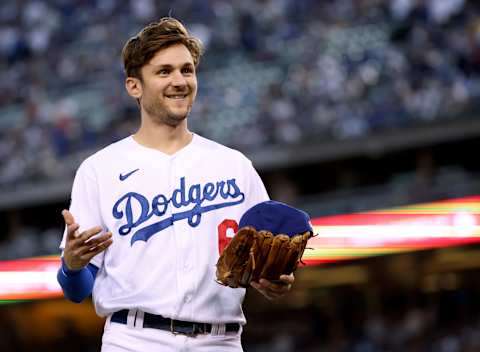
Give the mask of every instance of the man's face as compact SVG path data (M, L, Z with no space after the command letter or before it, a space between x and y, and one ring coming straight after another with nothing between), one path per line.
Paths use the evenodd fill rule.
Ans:
M181 44L177 44L158 51L152 59L141 69L142 77L141 85L142 87L142 93L140 99L140 104L150 117L157 121L174 127L180 124L187 116L191 109L197 93L197 81L195 68L192 56L187 48Z

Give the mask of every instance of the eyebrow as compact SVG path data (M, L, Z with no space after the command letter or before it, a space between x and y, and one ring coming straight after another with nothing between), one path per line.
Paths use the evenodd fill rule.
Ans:
M156 64L151 64L151 66L155 69L161 69L165 68L172 69L176 66L174 66L170 64L160 64L154 65ZM189 66L194 67L193 63L187 62L177 66L182 67Z

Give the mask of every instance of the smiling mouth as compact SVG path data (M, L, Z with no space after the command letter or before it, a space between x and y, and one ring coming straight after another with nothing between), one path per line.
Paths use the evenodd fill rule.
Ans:
M177 94L173 95L167 95L166 97L170 99L179 100L184 99L189 95L187 94Z

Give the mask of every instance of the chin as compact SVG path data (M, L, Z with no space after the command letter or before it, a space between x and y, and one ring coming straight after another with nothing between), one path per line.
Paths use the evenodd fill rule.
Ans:
M177 112L173 112L171 111L164 117L164 121L166 124L174 127L179 125L186 119L188 115L188 111Z
M183 108L172 109L168 109L167 114L168 115L174 118L182 119L182 120L186 118L190 112L191 111L191 107L181 107Z
M171 118L176 119L183 120L188 116L189 112L189 110L187 109L181 109L177 110L170 111L166 114Z

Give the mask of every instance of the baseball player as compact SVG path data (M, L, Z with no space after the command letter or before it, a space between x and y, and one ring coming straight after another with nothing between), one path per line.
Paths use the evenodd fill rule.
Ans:
M66 228L60 247L63 251L62 264L57 276L66 297L79 303L92 293L97 315L107 317L102 342L102 352L128 351L242 351L240 336L245 320L242 309L245 288L234 289L219 285L215 279L215 265L220 253L237 230L239 218L250 207L268 199L267 192L251 162L241 153L190 132L187 127L187 117L195 100L197 89L196 71L202 52L201 43L189 33L180 22L172 18L165 18L148 26L125 44L122 54L126 76L125 85L127 92L138 102L141 118L140 126L135 134L108 146L86 159L78 169L73 184L70 209L62 211ZM259 281L251 284L269 299L281 296L289 290L294 280L293 275L283 275L280 282Z

